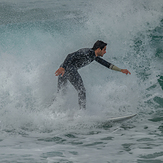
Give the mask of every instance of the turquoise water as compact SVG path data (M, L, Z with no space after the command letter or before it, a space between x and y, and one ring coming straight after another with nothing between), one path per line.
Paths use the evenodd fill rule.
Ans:
M140 1L132 0L116 1L104 0L100 1L82 0L50 0L46 1L40 0L19 0L9 1L1 0L0 5L0 100L0 162L5 163L41 163L97 163L101 162L106 163L161 163L163 159L163 109L163 45L163 4L162 0L151 1L144 0ZM88 47L92 47L94 43L98 38L108 43L107 52L103 58L121 68L127 68L132 74L127 76L121 73L109 70L95 62L80 70L79 71L83 79L87 92L87 111L79 111L77 100L77 94L73 87L69 84L68 93L65 97L58 96L56 101L52 101L56 95L57 87L57 78L54 74L57 69L64 59L66 55L81 48ZM128 115L137 113L137 116L128 121L117 123L113 123L105 124L108 118Z

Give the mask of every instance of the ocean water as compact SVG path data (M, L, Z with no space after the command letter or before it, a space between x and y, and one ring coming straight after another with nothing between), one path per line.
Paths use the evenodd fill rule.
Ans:
M163 163L163 0L113 0L93 0L46 0L0 0L0 163L7 163L111 163ZM53 101L57 91L57 78L54 74L67 55L81 48L92 47L95 41L100 39L108 43L107 52L103 58L121 68L127 68L131 73L131 75L127 75L114 71L108 69L95 62L79 70L84 82L87 92L87 110L83 111L79 110L77 99L77 93L69 83L68 88L68 93L63 97L58 95L56 101ZM116 117L128 115L136 113L138 115L130 120L119 123L104 123L111 117Z

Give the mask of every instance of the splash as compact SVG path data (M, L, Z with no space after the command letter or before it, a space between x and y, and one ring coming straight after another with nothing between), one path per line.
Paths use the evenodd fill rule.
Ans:
M24 128L31 130L43 131L47 128L51 130L57 129L59 125L66 126L68 121L72 118L76 122L78 122L92 125L91 118L93 122L100 118L105 120L105 115L110 116L122 115L129 113L137 113L142 112L143 116L148 109L150 113L157 104L155 99L162 98L161 92L162 90L159 84L160 80L162 63L157 60L156 50L154 45L156 42L153 38L151 46L151 34L154 34L154 29L160 27L160 22L162 18L162 1L152 2L154 1L143 1L139 2L131 0L119 1L121 0L111 1L102 0L102 1L75 2L75 7L71 7L69 12L64 10L70 4L64 0L64 6L49 7L48 9L42 4L34 6L26 6L19 2L19 10L16 10L16 6L11 3L5 3L3 7L8 11L15 15L15 19L8 17L11 19L1 19L0 50L0 93L1 103L0 105L1 128L10 130ZM72 86L69 84L68 95L65 99L61 98L56 102L52 102L56 95L57 83L57 79L54 74L55 71L63 61L67 54L84 47L91 47L98 38L108 43L107 53L103 58L122 68L126 68L130 70L132 74L131 76L125 76L117 72L110 71L95 62L79 71L83 78L87 92L87 111L83 114L78 111L77 98L77 94ZM82 115L83 121L79 120Z

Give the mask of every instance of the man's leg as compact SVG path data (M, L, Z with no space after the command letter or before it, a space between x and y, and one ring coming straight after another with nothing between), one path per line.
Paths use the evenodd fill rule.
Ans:
M62 75L64 76L59 75L58 78L58 84L57 91L58 93L61 92L64 94L66 93L67 79L66 74Z
M70 72L68 78L70 82L74 87L77 91L78 93L78 102L81 110L82 109L86 109L86 90L84 86L83 81L80 75L77 71L78 70L74 70Z

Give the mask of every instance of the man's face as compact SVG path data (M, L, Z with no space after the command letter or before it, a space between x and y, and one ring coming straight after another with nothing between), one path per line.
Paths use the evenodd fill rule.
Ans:
M99 52L98 56L104 57L103 56L106 52L106 46L101 50L99 47Z

